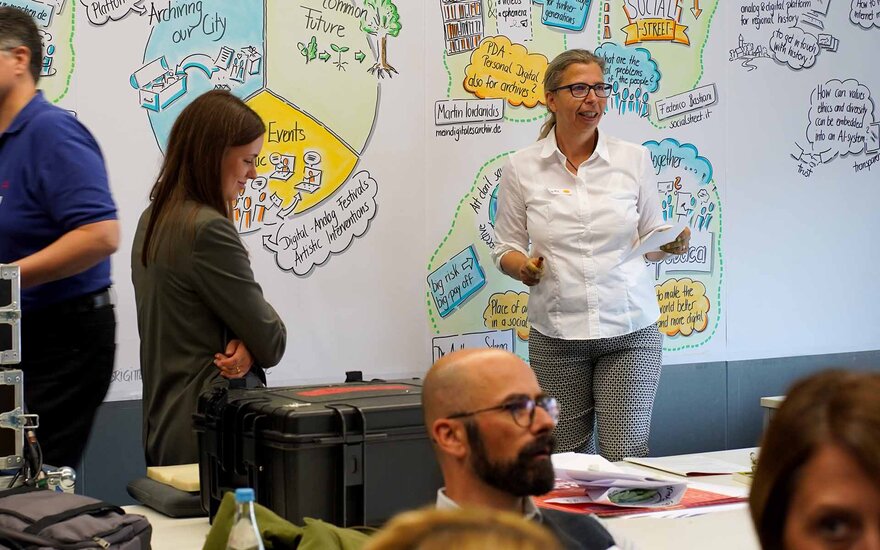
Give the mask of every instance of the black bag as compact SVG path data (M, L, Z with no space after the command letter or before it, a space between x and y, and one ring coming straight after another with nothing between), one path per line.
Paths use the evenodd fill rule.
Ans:
M0 549L41 548L99 548L117 550L150 550L152 528L145 516L127 514L120 507L85 496L29 487L19 487L0 492Z

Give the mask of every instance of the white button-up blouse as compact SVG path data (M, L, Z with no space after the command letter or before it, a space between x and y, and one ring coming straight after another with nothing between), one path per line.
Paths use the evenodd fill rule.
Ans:
M579 166L577 176L565 168L566 159L557 146L554 129L548 137L510 155L501 176L495 227L496 243L492 258L499 269L502 256L515 249L530 257L543 256L545 273L540 283L530 288L528 315L531 326L546 336L565 339L592 339L619 336L645 328L658 320L659 310L653 283L652 266L641 256L627 258L643 237L664 224L650 154L645 147L599 133L596 148L590 158Z

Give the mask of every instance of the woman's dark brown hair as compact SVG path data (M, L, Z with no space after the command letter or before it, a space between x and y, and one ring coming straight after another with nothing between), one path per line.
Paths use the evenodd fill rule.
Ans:
M154 258L157 241L170 212L179 207L188 200L213 208L222 215L231 217L231 206L224 200L221 179L221 167L224 154L229 148L249 144L266 132L265 125L259 115L238 98L226 91L214 90L200 96L182 110L171 129L166 152L159 174L150 194L152 209L146 231L141 257L142 264L146 266L149 260Z
M826 371L801 380L792 387L770 424L763 440L750 496L750 510L762 547L766 550L783 549L783 535L791 497L797 483L802 466L823 446L834 445L845 451L857 461L868 476L880 487L880 373L837 371Z

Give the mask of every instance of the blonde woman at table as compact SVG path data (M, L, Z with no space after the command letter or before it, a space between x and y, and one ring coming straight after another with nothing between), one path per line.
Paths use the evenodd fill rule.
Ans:
M143 436L147 466L171 465L198 462L198 450L192 422L200 393L213 387L227 385L229 379L258 378L265 382L264 369L279 363L286 345L286 329L278 314L264 298L260 285L255 281L247 252L231 219L233 203L249 179L256 178L255 160L261 149L265 125L255 111L226 91L210 91L197 98L180 113L172 128L164 161L150 196L151 204L140 217L132 249L131 267L136 299L143 387Z
M475 550L494 549L517 550L561 550L562 546L550 531L535 522L524 519L521 515L487 508L458 508L454 509L427 509L403 512L392 518L365 546L363 550Z
M493 254L496 265L505 273L531 287L529 302L529 360L543 390L559 400L561 415L556 431L557 452L576 451L600 454L610 460L646 455L652 409L662 362L662 339L655 323L660 315L649 264L641 256L630 257L639 240L664 224L650 154L645 147L615 138L598 129L612 88L604 79L604 60L586 50L569 50L556 57L547 67L543 85L549 116L542 128L539 141L509 156L501 178L495 230L498 244ZM645 256L649 261L661 261L667 253L681 254L687 251L690 233L686 228L674 241ZM598 433L598 450L594 442L594 422Z
M750 496L751 513L762 547L767 550L880 550L880 373L864 373L829 371L808 377L794 386L772 420L764 437Z

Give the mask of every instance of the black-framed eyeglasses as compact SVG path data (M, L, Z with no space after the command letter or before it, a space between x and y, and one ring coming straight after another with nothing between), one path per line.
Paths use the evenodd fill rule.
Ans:
M558 401L554 397L547 395L541 395L536 398L522 397L510 400L502 404L473 411L453 414L446 418L450 419L463 418L490 411L501 410L505 410L509 412L517 425L524 428L530 428L534 422L536 407L544 409L550 416L554 424L558 421L559 413Z
M591 85L584 83L574 83L569 85L558 87L550 91L555 92L565 89L568 89L573 97L578 98L584 98L588 96L590 89L594 91L597 97L602 98L606 98L611 95L612 85L607 83L599 83Z

